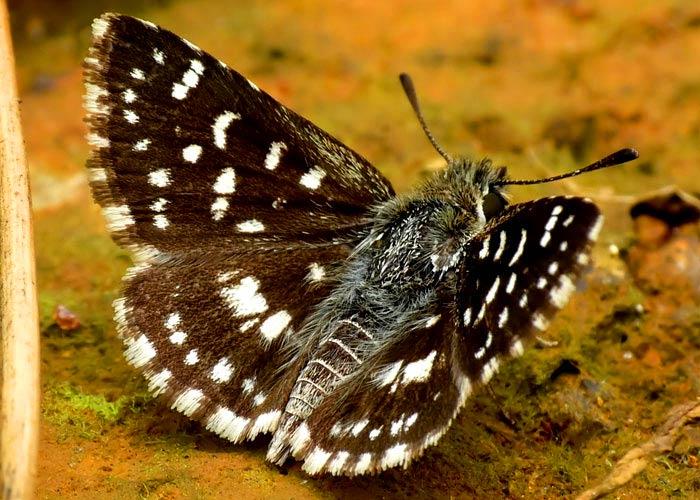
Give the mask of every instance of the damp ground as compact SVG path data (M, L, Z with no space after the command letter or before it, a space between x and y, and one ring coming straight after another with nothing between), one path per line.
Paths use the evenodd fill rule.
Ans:
M700 9L692 1L532 1L515 8L511 2L321 2L147 2L71 1L69 10L44 0L30 0L14 6L13 16L24 125L34 198L42 343L42 422L38 491L39 498L273 498L378 497L569 498L602 479L628 450L651 438L671 408L700 396L700 315L698 287L666 278L675 261L641 253L644 279L632 274L626 260L636 239L629 213L631 203L651 190L674 184L689 192L700 192L700 64ZM259 86L365 155L403 192L439 166L398 84L397 73L408 70L413 76L432 129L451 153L490 157L517 178L549 175L590 162L626 145L638 148L642 157L633 164L555 184L511 190L515 201L561 193L590 196L601 206L607 221L594 252L595 264L569 305L558 315L542 341L532 344L523 357L505 365L490 387L471 398L444 438L408 469L352 479L306 476L295 463L283 471L264 463L267 438L232 446L149 397L143 380L123 361L110 307L131 257L112 243L88 191L84 168L87 151L82 120L80 62L88 47L90 19L106 9L150 19L190 39L255 81ZM616 494L629 499L700 496L700 430L690 427L671 452L659 456ZM78 316L83 326L73 331L60 330L53 313L60 303ZM688 242L678 244L692 262L697 226L684 229Z

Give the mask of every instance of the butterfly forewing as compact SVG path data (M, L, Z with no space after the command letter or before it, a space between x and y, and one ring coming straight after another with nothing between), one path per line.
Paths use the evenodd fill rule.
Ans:
M169 252L190 251L189 241L195 236L200 245L223 246L282 241L307 242L327 241L341 236L365 216L368 207L393 195L390 185L365 159L281 104L221 62L168 31L131 17L107 14L94 22L94 42L85 66L89 136L94 152L89 165L92 186L118 242Z
M482 234L471 242L465 253L468 257L461 264L456 296L460 330L459 361L463 370L473 378L488 381L498 368L499 358L505 354L519 355L523 350L523 340L532 334L546 329L553 314L567 303L582 270L588 265L590 248L600 229L602 218L596 206L588 200L570 197L552 197L512 206L497 220L490 224Z

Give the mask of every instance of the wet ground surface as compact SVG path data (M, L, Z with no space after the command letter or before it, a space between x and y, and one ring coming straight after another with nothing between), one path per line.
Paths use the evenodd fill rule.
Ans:
M527 351L524 357L506 365L491 384L493 396L484 391L471 398L445 437L408 471L392 470L374 477L311 479L295 464L283 472L264 463L266 437L238 447L219 439L148 396L144 381L123 361L110 307L131 257L112 243L87 188L80 62L89 45L89 21L103 10L121 10L116 2L71 2L70 11L36 0L15 7L14 16L23 118L34 194L42 339L43 398L39 492L40 498L206 498L236 496L243 498L392 497L569 497L602 479L626 451L651 438L671 408L700 396L699 228L696 222L671 229L646 220L636 231L628 212L636 198L672 183L689 192L700 192L700 64L700 9L693 2L597 1L530 1L517 8L507 1L458 3L354 1L321 5L304 1L274 2L149 2L146 7L120 3L122 12L149 19L183 35L249 77L274 96L363 153L403 192L433 169L436 156L423 137L396 79L401 70L412 73L432 129L450 152L490 158L509 167L513 177L544 176L582 165L624 146L635 146L642 155L636 163L564 182L511 190L516 201L560 193L590 196L600 204L607 222L594 253L595 265L572 300L552 324L545 340ZM689 427L672 451L660 456L616 494L630 499L700 496L700 438L697 426ZM61 330L53 314L60 303L78 316L81 328ZM58 323L70 324L62 312Z

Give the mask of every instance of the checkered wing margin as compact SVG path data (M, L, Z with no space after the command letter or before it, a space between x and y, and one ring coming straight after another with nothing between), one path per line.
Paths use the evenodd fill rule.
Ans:
M93 43L85 62L87 120L93 153L89 163L90 182L96 198L104 212L116 241L144 256L193 251L192 240L200 247L265 245L287 241L315 243L341 237L366 214L367 207L389 198L394 193L386 180L366 160L294 112L290 111L237 72L178 36L151 23L115 14L105 14L93 22Z
M194 261L180 260L153 265L141 264L131 269L126 276L123 294L115 303L118 330L127 347L125 355L128 362L143 371L154 394L162 394L173 408L201 422L210 430L234 442L251 439L261 432L274 431L296 375L280 368L287 361L280 348L285 339L299 330L309 312L330 290L330 264L346 259L347 253L338 246L325 249L302 249L263 251L254 254L210 253L207 258Z
M478 236L467 244L459 270L447 278L421 323L390 345L368 351L377 353L362 363L363 379L351 376L326 398L296 430L289 442L294 456L305 461L303 467L310 474L323 472L351 475L376 472L399 465L406 466L443 435L475 386L487 383L496 372L503 357L521 355L524 341L534 332L546 328L548 318L566 303L578 276L588 261L592 242L597 236L602 220L597 209L591 202L578 198L554 197L509 207Z

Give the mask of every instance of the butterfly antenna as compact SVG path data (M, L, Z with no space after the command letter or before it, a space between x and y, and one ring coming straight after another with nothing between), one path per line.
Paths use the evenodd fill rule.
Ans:
M417 96L411 77L405 73L400 73L399 78L404 91L421 125L424 132L436 151L449 163L453 162L452 158L438 143L426 124L420 108Z
M541 179L529 180L505 180L495 183L495 185L527 185L545 183L560 180L566 178L577 176L581 174L625 163L638 158L639 154L635 149L629 148L624 148L613 153L585 167L563 174Z

